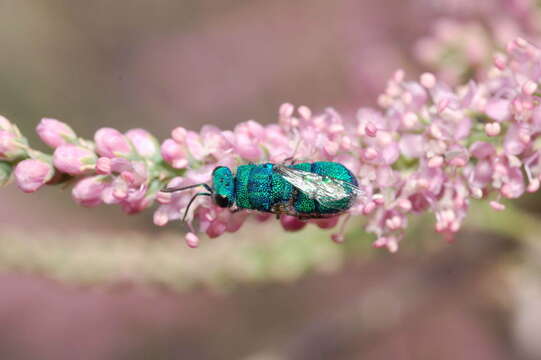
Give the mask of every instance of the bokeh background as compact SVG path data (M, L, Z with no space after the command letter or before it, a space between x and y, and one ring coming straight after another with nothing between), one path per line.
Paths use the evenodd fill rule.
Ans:
M185 249L180 222L162 229L154 227L150 213L127 217L116 208L102 207L90 210L78 207L69 199L69 189L50 188L29 196L10 186L0 190L0 359L391 359L541 359L541 345L537 339L541 329L541 234L539 196L531 195L502 213L492 213L485 204L475 204L467 225L453 244L447 244L433 231L430 217L414 220L400 253L393 255L370 249L371 238L352 222L345 246L332 245L325 231L310 227L298 233L285 234L273 224L251 224L233 235L204 242L199 250ZM283 101L307 106L318 112L331 105L347 117L362 106L373 105L394 70L405 69L410 79L431 70L454 85L472 77L481 79L493 53L517 35L539 44L541 11L535 0L297 0L158 0L152 1L0 0L0 113L18 125L36 147L45 149L32 132L41 117L57 118L72 125L80 136L89 137L99 128L107 125L123 131L142 126L163 140L176 125L196 129L207 123L230 129L239 121L273 122Z

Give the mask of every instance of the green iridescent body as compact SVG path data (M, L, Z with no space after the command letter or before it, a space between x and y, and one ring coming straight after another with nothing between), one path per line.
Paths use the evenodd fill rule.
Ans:
M270 213L291 215L303 218L320 218L334 216L347 210L352 206L356 195L352 192L346 192L347 196L324 204L301 191L285 179L283 174L279 173L277 165L271 163L243 165L238 167L235 176L227 167L217 167L213 173L213 184L212 188L216 199L220 200L219 206L226 207L235 207L239 209L250 209ZM357 187L357 180L353 174L340 163L332 162L315 162L313 163L303 163L287 166L288 168L302 170L308 173L322 175L322 181L336 179ZM342 191L347 191L346 186Z

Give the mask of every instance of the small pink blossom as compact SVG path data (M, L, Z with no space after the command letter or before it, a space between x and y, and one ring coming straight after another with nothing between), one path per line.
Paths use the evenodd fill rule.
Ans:
M62 172L72 175L79 175L95 168L97 158L94 152L82 147L68 144L59 146L54 152L53 161L55 167Z
M56 148L62 145L70 144L75 142L77 138L75 132L66 124L55 119L43 118L38 125L36 129L37 133L43 142L53 148Z
M15 168L14 174L17 185L24 193L31 193L36 191L48 182L52 177L54 173L53 167L49 163L39 160L31 159L20 161Z

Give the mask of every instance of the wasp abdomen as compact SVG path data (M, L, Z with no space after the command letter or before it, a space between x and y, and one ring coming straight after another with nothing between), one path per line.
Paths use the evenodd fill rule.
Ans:
M235 203L240 208L251 209L260 211L294 215L305 217L322 217L343 212L351 206L351 199L347 198L333 203L331 207L325 206L293 186L277 172L274 165L270 163L264 164L239 165L235 178ZM341 164L332 162L315 162L313 163L301 163L290 166L292 168L344 181L357 186L357 181L350 171Z

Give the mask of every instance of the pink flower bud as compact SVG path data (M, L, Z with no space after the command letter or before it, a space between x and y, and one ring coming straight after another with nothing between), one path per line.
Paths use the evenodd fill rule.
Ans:
M160 150L159 148L159 144L155 138L147 131L143 129L132 129L127 132L126 136L131 142L135 148L139 155L149 158L159 154Z
M227 224L219 219L217 219L212 221L206 231L206 233L210 238L214 238L218 237L227 231Z
M414 127L418 122L418 117L415 113L411 112L408 112L403 116L402 121L403 125L408 129Z
M495 55L494 54L493 61L495 66L500 70L504 70L506 66L507 60L506 56L503 54L499 53Z
M197 248L199 244L199 239L194 233L190 232L185 235L185 237L186 245L191 248Z
M499 122L506 121L510 117L511 113L511 102L507 99L494 98L487 101L485 108L485 113L491 118Z
M428 162L428 167L431 168L437 168L442 166L444 161L443 157L441 156L435 156L431 158L430 158Z
M289 103L285 103L281 105L279 109L279 115L284 118L288 118L292 116L294 112L295 109L293 105Z
M48 163L40 160L32 159L28 159L20 162L16 167L14 173L17 185L23 192L28 193L35 192L49 181L52 177L54 173L53 167Z
M258 161L262 155L262 151L260 147L259 148L259 143L254 140L257 140L253 138L247 133L240 133L235 135L235 140L236 144L235 148L238 154L242 157L247 160L254 161Z
M157 226L164 226L168 223L169 219L168 215L166 211L162 211L162 208L160 208L154 213L153 218L153 223Z
M428 89L432 88L436 85L436 81L437 81L435 77L432 73L423 73L420 78L420 81L423 86Z
M9 121L8 119L3 116L0 115L0 130L6 131L10 131L12 127L12 125Z
M340 218L339 216L335 216L333 217L325 218L312 220L319 228L324 229L329 229L333 228L337 225Z
M378 151L373 148L368 148L364 150L363 154L363 158L367 161L371 161L377 158L378 156Z
M117 157L126 156L132 153L132 148L127 138L121 133L117 130L112 128L100 128L96 133L94 138L96 145L96 150L99 155L106 157L112 158Z
M72 175L79 175L94 168L97 160L96 156L91 150L74 145L69 144L67 145L62 145L55 150L53 157L53 162L55 167L62 172Z
M56 148L62 145L75 142L77 138L75 132L69 126L64 123L54 119L43 118L38 125L36 129L37 132L42 141L51 147Z
M371 137L375 137L377 134L378 130L376 126L371 122L367 122L365 128L365 132L367 136Z
M538 85L534 82L530 80L527 80L523 85L522 90L524 94L532 96L536 91L538 87Z
M362 212L364 215L368 215L372 213L375 209L377 206L375 202L371 201L370 201L365 205L364 206Z
M172 200L173 194L160 191L156 194L156 199L158 203L163 204L167 204L171 202Z
M391 253L395 253L398 249L398 239L392 236L388 237L379 237L372 245L376 248L387 247L387 248Z
M281 215L280 218L280 222L283 228L287 231L298 231L302 229L308 224L304 221L302 221L297 218L293 216L285 215Z
M490 205L493 209L497 211L501 211L505 210L505 205L499 202L495 201L492 201L491 200Z
M104 175L107 175L111 174L112 168L112 162L110 158L105 157L101 157L97 159L96 166L96 173Z
M75 186L72 191L72 195L76 202L81 205L87 207L94 207L98 205L102 202L102 192L106 189L106 184L102 181L100 176L95 176L93 177L87 177L79 181Z
M501 131L501 127L499 123L495 122L491 123L487 123L485 126L485 132L487 136L491 136L492 137L497 136L499 135Z
M306 106L301 106L298 108L298 112L303 119L307 120L311 118L312 117L312 113L310 109Z
M25 155L25 151L22 146L18 143L18 139L16 135L8 131L0 130L0 159L10 160L14 160Z
M527 190L529 192L535 192L539 190L541 184L539 179L532 179L528 185Z
M187 130L185 128L181 127L178 127L172 130L171 134L172 137L177 143L182 144L185 142L187 134Z
M338 244L340 244L344 242L344 235L341 233L335 233L331 235L331 237L332 241Z
M171 139L167 139L162 143L161 148L161 152L163 159L175 168L179 169L182 168L186 168L188 165L188 161L186 157L186 154L182 146L178 144L178 143Z

